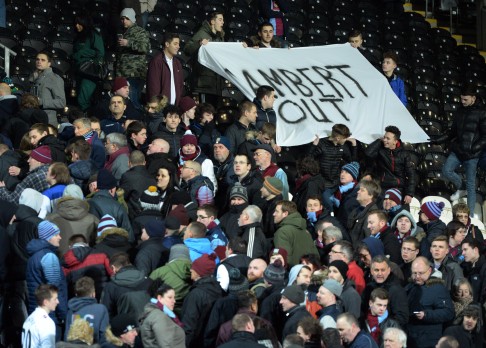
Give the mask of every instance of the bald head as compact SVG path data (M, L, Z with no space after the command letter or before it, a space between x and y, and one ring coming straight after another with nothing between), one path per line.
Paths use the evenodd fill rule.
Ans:
M264 272L267 267L267 263L262 259L255 259L250 262L247 273L247 277L249 282L251 283L263 277Z
M11 89L8 84L4 83L0 83L0 96L2 96L11 95Z
M166 140L162 139L154 139L149 145L147 152L147 156L148 155L156 153L168 153L170 148L169 144Z

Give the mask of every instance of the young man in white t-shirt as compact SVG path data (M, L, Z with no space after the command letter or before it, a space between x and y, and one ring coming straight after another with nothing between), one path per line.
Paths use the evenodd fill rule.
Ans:
M56 327L54 321L49 317L49 313L55 311L56 307L59 303L58 296L58 289L56 286L47 284L42 284L35 290L35 295L38 306L35 310L26 320L23 325L22 334L22 348L51 348L55 346L56 334Z

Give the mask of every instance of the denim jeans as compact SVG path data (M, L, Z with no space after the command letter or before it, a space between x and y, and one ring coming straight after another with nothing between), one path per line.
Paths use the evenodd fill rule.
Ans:
M129 97L132 102L134 106L137 110L142 110L143 108L141 104L141 93L144 86L144 80L140 78L126 78L129 83Z
M466 181L465 185L467 192L467 203L470 210L471 217L474 215L474 211L476 200L476 179L477 167L479 159L477 158L472 159L464 161L460 161L453 151L448 157L443 167L442 173L444 178L450 181L455 185L457 190L463 189L464 186L462 180L461 176L456 173L455 171L461 164L464 168L466 173Z

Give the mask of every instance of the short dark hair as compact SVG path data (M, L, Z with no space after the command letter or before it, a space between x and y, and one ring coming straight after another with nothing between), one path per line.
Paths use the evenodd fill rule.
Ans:
M374 302L376 299L387 300L389 299L389 294L387 290L383 288L377 288L372 291L370 296L370 300Z
M465 239L461 244L461 246L465 244L469 244L469 246L473 249L477 248L479 251L480 252L482 251L482 247L480 242L476 239L474 239L468 238L470 239Z
M308 156L306 156L306 157L298 159L297 162L297 169L298 173L302 176L309 174L313 176L319 174L320 170L318 161L312 157Z
M233 332L242 331L244 331L245 328L248 323L252 322L252 318L247 314L243 313L235 314L231 322L232 326Z
M77 297L88 297L95 292L95 285L94 281L91 277L85 276L76 281L75 284L75 293Z
M267 26L271 26L274 29L273 25L270 22L266 21L261 23L258 26L258 32L261 32L263 28L263 27Z
M458 230L462 228L466 229L466 226L461 222L457 220L452 220L447 224L445 232L447 232L445 234L449 237L454 237Z
M384 262L389 266L387 267L391 267L391 264L389 258L384 255L377 255L373 257L371 261L371 265L373 265L375 263L382 263Z
M161 285L157 288L156 295L160 296L164 296L164 294L171 290L173 290L175 289L171 286L165 283Z
M461 96L477 96L477 86L471 83L466 83L468 84L463 85L461 89Z
M238 109L239 113L239 117L240 117L244 116L245 112L249 112L254 107L256 107L255 104L249 101L242 101L244 102L240 103Z
M413 244L415 249L418 249L420 247L420 243L416 237L410 236L403 239L402 244L403 246L403 243L409 243Z
M164 35L163 43L170 43L175 39L180 39L180 37L177 33L167 32Z
M441 337L442 341L441 341L440 345L437 345L438 348L460 348L459 343L455 337L451 336L448 335L446 336Z
M221 11L215 11L210 13L209 13L207 17L207 20L210 24L211 20L213 20L219 15L223 15L224 17L224 13Z
M191 231L196 238L202 238L205 236L206 232L206 226L200 222L194 221L189 224L188 229L190 225L190 227Z
M53 297L53 293L58 293L58 290L59 291L57 287L51 284L41 284L36 288L35 292L35 296L36 300L38 306L43 306L43 304L45 300L49 300Z
M351 134L351 133L349 129L346 125L342 124L334 124L331 130L331 137L335 137L339 135L344 136L342 137L348 138Z
M110 261L110 265L113 266L121 268L127 266L131 264L130 262L130 258L127 252L119 252L119 253L115 253L115 254L111 256Z
M52 53L46 50L43 50L37 53L37 55L38 55L42 54L47 56L47 58L48 62L52 62L53 58L53 57Z
M383 59L384 59L388 58L393 60L395 64L399 65L398 64L399 62L398 58L398 55L394 52L390 50L390 51L385 52L383 55Z
M276 203L276 206L281 206L281 210L284 212L288 212L289 215L298 211L296 203L291 201L285 200L281 200Z
M247 243L243 238L239 237L234 237L229 240L228 247L229 248L236 254L246 254L247 250Z
M244 290L237 293L238 308L241 309L248 309L252 306L251 305L257 302L257 300L256 296L254 292L250 290Z
M163 117L165 118L170 114L177 114L179 117L179 119L181 114L181 110L178 106L170 104L166 106L163 111Z
M388 217L386 213L382 210L378 209L374 209L370 211L369 210L368 216L373 215L377 215L377 216L380 221L384 221L386 222L388 221Z
M49 167L52 176L54 176L57 184L62 184L66 185L70 184L71 180L70 172L69 169L65 163L59 162L53 162Z
M398 127L390 125L385 128L385 132L388 132L393 133L396 139L396 140L400 140L401 134L401 132Z
M260 99L259 100L263 99L264 96L270 96L272 91L273 93L275 90L274 88L268 85L261 85L263 86L259 86L256 92L256 99ZM260 29L259 30L260 32Z
M127 139L130 139L132 134L137 134L142 131L142 130L147 128L145 124L143 122L135 120L135 121L132 122L127 126L126 131Z
M208 103L201 103L197 105L195 111L195 117L196 121L200 122L202 119L204 113L215 114L216 112L216 110L212 104Z
M348 35L348 39L360 36L362 37L362 32L359 30L354 30L350 31Z
M67 152L71 152L71 151L78 155L80 160L88 160L90 156L91 150L91 144L89 144L84 138L80 138L68 145L66 149Z
M209 217L213 216L213 217L217 218L218 212L218 208L217 210L216 206L209 204L205 204L197 208L197 210L203 210Z

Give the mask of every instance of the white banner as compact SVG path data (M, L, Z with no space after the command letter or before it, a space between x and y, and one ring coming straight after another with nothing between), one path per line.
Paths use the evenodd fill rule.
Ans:
M316 134L321 138L329 135L333 125L337 123L346 124L355 138L365 143L371 142L384 134L384 128L389 125L395 125L402 131L402 141L414 143L426 142L428 137L394 93L385 77L379 72L355 49L348 44L282 49L267 48L263 49L244 48L241 43L214 43L201 46L199 53L199 62L230 81L249 99L253 101L258 85L269 85L274 88L278 97L273 105L277 115L277 144L284 146L299 145L312 142Z

